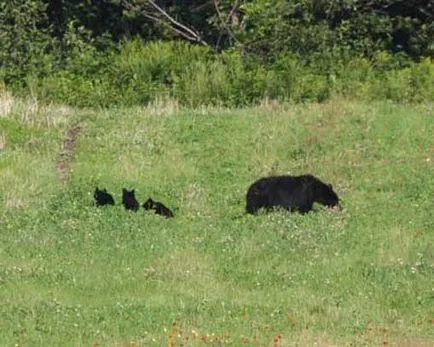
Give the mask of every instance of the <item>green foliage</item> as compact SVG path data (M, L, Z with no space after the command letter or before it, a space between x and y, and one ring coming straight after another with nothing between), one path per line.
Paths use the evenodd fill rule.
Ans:
M190 7L178 1L158 3L167 13L186 25L191 25L210 46L204 47L179 41L179 37L169 26L158 23L150 24L142 12L117 0L98 2L78 1L74 2L33 0L18 1L14 0L0 3L0 79L13 91L22 95L30 93L47 102L57 101L77 106L142 105L157 99L171 97L184 105L193 106L204 104L235 106L258 104L263 98L297 102L325 100L334 95L371 99L385 98L406 102L432 101L432 62L434 27L431 14L432 4L419 0L412 5L397 0L365 1L304 1L258 0L245 2L237 7L233 2L224 0L214 3L200 0Z
M97 77L91 79L87 76L83 76L66 71L61 71L52 75L39 80L34 81L30 80L28 84L38 97L47 102L50 100L56 100L70 105L74 105L82 107L90 107L107 106L110 104L115 104L118 100L111 85L108 84L108 81Z
M318 74L311 68L302 64L296 57L283 54L272 66L267 77L267 88L265 92L267 96L272 99L289 100L296 102L313 101L323 101L329 97L329 88L326 76Z
M182 42L153 42L148 44L144 44L139 40L128 42L120 48L120 54L115 57L110 68L110 78L115 87L121 94L126 95L125 101L129 104L141 104L146 103L162 95L168 95L176 77L184 74L192 64L203 61L205 62L213 58L209 50L203 47L186 44Z
M398 101L420 102L423 100L434 100L433 94L434 92L434 65L433 61L429 59L425 59L419 64L413 63L409 66L405 68L397 70L391 70L384 73L371 82L372 86L370 92L372 98L379 99L388 99Z
M107 78L108 66L111 62L114 51L110 50L103 52L98 51L94 45L94 41L89 32L83 26L78 26L76 22L69 22L63 37L62 48L63 46L62 56L59 60L59 68L54 71L50 75L39 78L31 78L27 80L28 89L45 101L56 100L72 105L81 106L106 106L110 103L114 103L118 101L113 87Z
M51 27L47 21L46 10L47 4L41 0L10 0L10 1L0 1L0 79L9 84L23 84L26 76L33 75L43 76L49 74L53 69L53 52L56 46L56 42L51 36Z
M352 57L362 56L370 58L380 51L384 51L396 53L400 52L415 60L428 56L433 56L433 48L434 28L432 3L425 0L420 0L410 3L398 0L384 0L371 2L361 1L342 1L338 0L328 1L314 1L310 0L296 1L278 1L257 0L245 3L242 7L246 13L244 20L246 29L242 34L242 45L248 47L250 51L268 61L273 61L284 52L290 52L299 55L303 60L310 61L313 54L328 55L339 50L350 52ZM335 59L342 58L338 54Z
M243 60L237 52L228 52L207 61L205 60L190 63L183 72L175 77L172 96L176 99L180 100L183 104L191 106L197 106L203 104L207 104L233 106L239 106L253 104L259 102L263 97L265 89L266 70L259 65L252 64Z
M71 53L63 62L63 68L44 77L32 76L26 80L28 90L34 95L47 102L56 101L78 106L143 105L157 99L172 98L186 106L213 105L237 106L257 104L264 98L297 102L324 101L335 95L365 99L389 99L400 102L419 102L433 99L434 92L433 79L433 61L427 58L419 63L413 63L385 52L378 53L373 59L357 58L333 62L330 56L323 58L313 57L315 64L303 63L297 55L283 54L267 67L250 56L243 56L235 50L216 55L205 47L178 42L155 42L145 44L139 40L126 42L116 49L102 53L97 51L73 30L71 34Z

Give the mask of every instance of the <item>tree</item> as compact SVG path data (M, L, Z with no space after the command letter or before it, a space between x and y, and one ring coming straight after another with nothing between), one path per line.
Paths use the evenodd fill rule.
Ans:
M23 82L24 77L30 74L45 72L49 71L52 63L50 55L56 48L55 42L52 38L52 27L49 22L47 15L47 3L41 0L11 0L0 2L0 76L6 83L14 81L18 81Z

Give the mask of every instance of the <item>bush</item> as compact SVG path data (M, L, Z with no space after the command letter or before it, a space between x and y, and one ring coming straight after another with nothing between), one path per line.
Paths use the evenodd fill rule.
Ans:
M47 75L52 72L55 64L54 53L58 48L56 42L52 37L50 28L45 26L47 20L46 11L47 4L40 0L23 1L13 0L0 2L0 80L5 81L9 85L22 86L26 77L32 74L39 76Z
M105 77L99 78L96 76L92 79L87 76L83 76L66 71L61 71L53 75L33 82L29 81L29 88L36 91L35 94L41 99L47 101L56 101L65 103L71 105L82 107L95 107L93 106L105 107L122 102L122 97L121 99Z
M387 99L399 102L411 102L434 101L434 62L430 59L426 58L419 63L411 63L409 67L387 71L379 74L374 78L372 78L369 84L369 90L368 94L371 99Z
M329 94L328 86L326 82L326 76L314 73L313 69L306 65L303 65L300 60L294 56L283 54L271 67L268 72L267 81L266 96L271 99L287 100L296 102L313 101L321 101L327 98Z
M144 45L140 40L135 40L121 45L119 53L114 59L110 68L110 78L115 87L124 97L124 103L131 104L141 104L146 103L163 94L169 94L172 85L177 76L181 75L188 66L193 63L199 61L205 61L211 57L210 51L203 47L195 46L179 42L152 42Z
M385 52L377 54L373 59L359 58L333 60L332 55L324 57L324 64L320 64L320 57L314 57L315 64L304 62L297 56L285 53L278 57L275 62L267 67L251 56L242 55L233 49L217 55L205 47L177 42L155 42L145 44L138 40L126 42L105 52L98 52L80 36L80 31L72 26L70 30L71 53L63 62L62 69L47 75L31 74L24 79L27 83L26 89L16 89L29 92L45 101L56 101L77 106L143 105L162 97L168 96L189 107L202 105L245 106L259 103L264 98L297 102L320 102L334 95L341 95L351 98L374 99L388 99L399 102L417 102L434 99L434 63L428 58L419 63L411 62L401 56L396 57Z

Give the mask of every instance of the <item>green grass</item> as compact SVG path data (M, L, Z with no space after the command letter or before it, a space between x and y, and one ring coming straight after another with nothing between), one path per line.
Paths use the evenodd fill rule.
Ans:
M433 325L434 311L434 105L402 106L384 102L366 104L341 100L309 105L272 105L242 110L218 109L180 110L176 107L158 108L122 108L97 111L61 109L38 106L30 110L27 104L15 100L0 117L0 134L5 142L0 151L0 344L6 346L155 346L243 345L263 346L348 345L413 344L432 345L434 341ZM245 192L254 179L270 174L299 174L309 172L333 184L343 201L344 211L335 213L317 205L317 212L303 215L280 212L255 217L244 214ZM172 208L177 218L169 220L145 212L127 213L120 204L122 187L134 187L140 202L151 196ZM59 181L56 165L67 128L78 123L82 128L66 184ZM92 194L96 183L114 193L117 205L109 208L94 208Z

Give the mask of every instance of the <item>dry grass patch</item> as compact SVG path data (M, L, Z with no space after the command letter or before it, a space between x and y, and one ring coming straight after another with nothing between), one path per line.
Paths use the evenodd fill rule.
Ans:
M64 105L48 104L42 104L34 97L20 98L12 96L9 92L0 90L0 117L5 117L16 116L22 124L36 126L57 127L68 122L77 112L72 108Z
M4 150L6 146L6 136L2 134L0 134L0 151Z
M13 107L14 103L14 99L11 94L7 92L0 89L0 117L4 116L5 117L11 114L12 112Z
M175 114L179 112L181 108L180 104L177 100L166 97L157 98L147 105L144 109L145 113L149 113L153 116L170 116Z

